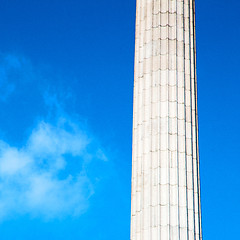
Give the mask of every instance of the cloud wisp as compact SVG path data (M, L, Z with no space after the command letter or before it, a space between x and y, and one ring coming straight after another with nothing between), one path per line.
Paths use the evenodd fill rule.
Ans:
M21 69L21 64L18 58L13 55L6 55L0 54L0 100L2 101L6 101L8 97L15 89L15 85L11 80L13 76L17 72L20 67Z
M66 216L66 215L77 216L83 212L88 208L89 198L94 192L93 185L87 175L86 170L87 162L93 157L105 161L106 156L102 154L102 150L87 136L77 123L72 120L64 118L60 118L55 125L42 121L38 125L32 132L24 147L18 148L13 147L2 141L0 143L0 220L13 214L29 214L32 216L41 216L47 219ZM67 167L73 159L78 163L71 167ZM90 147L91 152L87 151Z
M0 139L0 221L17 216L27 215L33 217L40 217L46 219L51 219L60 218L68 216L79 216L89 208L90 197L94 194L95 181L99 181L99 170L104 163L108 160L96 137L91 134L86 125L79 120L79 115L65 105L67 100L71 101L71 93L62 88L51 87L57 85L58 81L50 76L45 77L45 72L33 66L30 60L23 57L12 54L0 54L0 99L0 104L2 104L7 112L11 112L11 117L18 113L19 108L26 111L21 111L21 115L15 115L22 117L16 120L11 118L10 121L12 125L16 124L15 131L8 131L8 128L5 129L7 135L11 135L15 138L27 131L29 132L28 137L24 136L20 142L16 141L17 146L13 145L11 141L5 141ZM27 124L20 124L25 122L24 115L28 121ZM32 126L30 132L28 127ZM94 166L91 165L92 161Z

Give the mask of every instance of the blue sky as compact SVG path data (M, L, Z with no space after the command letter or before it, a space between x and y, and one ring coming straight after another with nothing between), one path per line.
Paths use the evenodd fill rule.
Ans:
M15 240L46 239L57 240L66 239L73 240L78 239L117 240L129 239L130 232L131 142L134 44L135 0L94 0L90 1L64 0L1 0L0 19L1 36L0 41L0 229L0 240ZM236 0L222 1L211 1L204 0L196 2L197 18L197 51L201 173L203 224L204 240L216 240L236 239L239 234L240 196L240 144L239 105L240 97L239 48L240 30L240 2Z

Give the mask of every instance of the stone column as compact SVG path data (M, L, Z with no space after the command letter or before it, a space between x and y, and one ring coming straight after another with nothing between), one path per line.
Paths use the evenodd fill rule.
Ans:
M198 145L197 98L196 67L195 20L195 0L137 0L135 62L134 99L133 136L132 183L131 240L202 240L202 235L201 231L200 190Z

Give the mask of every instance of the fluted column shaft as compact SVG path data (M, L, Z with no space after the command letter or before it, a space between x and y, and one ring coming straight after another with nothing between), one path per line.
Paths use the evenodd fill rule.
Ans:
M202 240L201 226L200 193L198 142L197 101L195 27L195 0L137 0L136 31L135 62L133 139L132 186L131 233L131 240Z

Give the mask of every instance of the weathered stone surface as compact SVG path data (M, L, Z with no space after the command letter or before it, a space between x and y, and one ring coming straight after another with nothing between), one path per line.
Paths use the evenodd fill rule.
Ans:
M137 0L136 33L135 63L134 99L133 138L132 188L131 233L131 240L202 240L201 225L200 190L198 146L197 98L195 43L195 0Z

